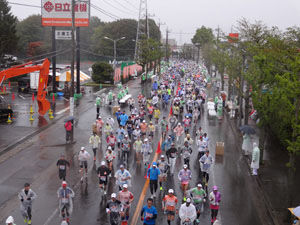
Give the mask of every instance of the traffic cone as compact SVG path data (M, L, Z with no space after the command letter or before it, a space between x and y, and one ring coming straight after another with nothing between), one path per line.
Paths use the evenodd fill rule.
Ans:
M172 106L170 108L169 116L172 116L173 115Z
M51 109L49 109L49 114L48 112L49 116L49 119L53 119L54 117L53 118L53 113Z
M34 114L33 108L31 104L30 109L30 114Z
M7 123L12 123L11 117L10 112L8 118Z
M34 113L30 114L30 118L29 121L34 121L33 114Z

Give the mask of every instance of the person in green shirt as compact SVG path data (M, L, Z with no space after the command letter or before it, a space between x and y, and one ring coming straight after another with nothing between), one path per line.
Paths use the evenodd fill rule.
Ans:
M197 220L200 220L199 219L201 212L203 212L204 208L204 202L206 201L205 199L207 195L205 191L202 187L202 184L199 183L197 186L197 187L191 189L186 192L192 197L194 205L195 205L197 213Z
M119 101L123 98L123 94L121 90L118 94L117 99L118 97L118 102L121 102Z
M98 119L100 111L101 101L101 97L99 96L97 96L96 101L96 112L97 116L96 114L96 119Z
M110 90L108 94L108 99L109 105L111 105L113 100L113 94L111 90Z

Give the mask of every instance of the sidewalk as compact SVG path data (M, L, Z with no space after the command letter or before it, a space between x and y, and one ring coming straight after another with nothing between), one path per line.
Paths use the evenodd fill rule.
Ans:
M299 173L297 173L300 169L300 156L296 160L296 177L294 181L294 187L292 195L294 199L293 200L293 205L289 205L288 200L288 179L287 181L288 173L288 169L286 164L289 160L287 150L281 149L279 145L267 139L267 143L264 152L264 165L261 165L258 174L259 174L254 180L257 184L258 193L262 198L268 213L272 218L273 224L278 225L289 225L290 223L286 221L287 219L288 212L287 208L294 207L300 205L300 193L299 189L300 185L300 178ZM236 135L237 143L242 155L242 136L237 125L238 123L237 119L229 119L229 115L226 115L228 119L230 125ZM259 129L254 121L250 119L249 121L249 125L254 127L257 131L252 140L258 142ZM250 170L251 159L250 158L245 158Z

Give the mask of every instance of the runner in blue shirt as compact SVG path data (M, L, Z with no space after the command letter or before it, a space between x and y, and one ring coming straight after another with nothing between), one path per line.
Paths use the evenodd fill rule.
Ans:
M153 162L152 166L147 172L147 178L151 179L150 180L150 186L151 198L156 197L155 194L157 190L158 186L158 176L159 176L161 172L160 171L157 167L157 163L155 162Z
M157 217L157 212L156 208L151 204L153 204L153 200L152 198L148 198L147 201L147 205L146 205L142 208L141 215L141 220L142 220L144 225L154 225L156 224L155 221Z

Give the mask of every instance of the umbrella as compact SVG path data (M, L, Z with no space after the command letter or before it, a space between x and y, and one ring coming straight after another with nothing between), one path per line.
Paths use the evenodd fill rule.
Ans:
M239 128L243 133L248 134L255 134L256 132L254 128L250 126L246 125L242 125L244 126L240 126L240 128Z
M188 117L192 117L192 114L191 113L187 113L183 116Z
M67 117L64 121L66 122L75 120L75 117L74 116L71 116Z
M299 218L297 219L300 219L300 206L299 206L295 208L289 208L289 209L293 215L294 215Z

